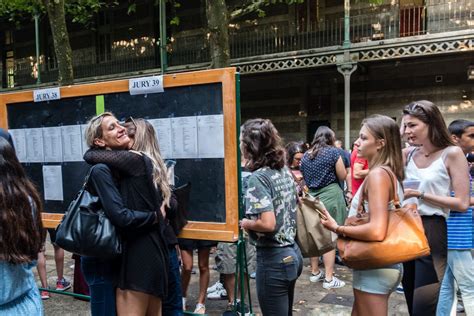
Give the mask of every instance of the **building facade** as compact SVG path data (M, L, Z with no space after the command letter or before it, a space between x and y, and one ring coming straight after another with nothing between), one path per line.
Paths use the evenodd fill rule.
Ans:
M448 122L457 118L474 118L474 0L385 0L378 4L354 0L350 2L349 37L345 37L344 0L307 0L303 3L293 5L279 4L265 7L265 18L253 13L231 20L229 27L231 62L241 73L241 98L242 118L265 117L272 119L285 139L309 141L319 125L328 125L335 130L338 137L348 139L346 144L356 139L362 118L375 113L385 114L399 120L402 107L410 101L424 99L431 100L440 107ZM92 22L92 29L73 23L68 24L72 48L76 82L90 81L160 72L159 27L159 12L153 1L136 1L136 10L131 14L126 3L101 11ZM42 84L47 85L57 80L57 68L47 17L40 20L40 64L36 64L34 24L27 20L17 28L3 22L0 27L1 88L7 90L30 87L36 84L39 68ZM178 23L167 23L167 47L168 73L209 68L210 62L207 21L203 1L182 1L181 6L167 8L168 19ZM239 5L239 0L228 1L229 6Z

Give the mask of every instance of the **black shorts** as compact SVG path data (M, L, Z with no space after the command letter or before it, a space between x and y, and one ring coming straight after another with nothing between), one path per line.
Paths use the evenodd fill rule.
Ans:
M54 229L49 228L48 230L47 228L47 230L49 234L51 243L54 244L56 239L56 230Z
M178 242L180 247L180 249L185 250L191 251L197 249L211 248L217 246L217 242L216 241L202 240L190 239L178 238Z

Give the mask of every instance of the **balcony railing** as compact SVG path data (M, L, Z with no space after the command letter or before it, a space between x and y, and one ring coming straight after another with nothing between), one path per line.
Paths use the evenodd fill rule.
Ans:
M350 41L356 43L391 39L469 29L474 29L474 4L472 0L460 0L445 2L421 6L401 7L397 5L375 8L375 11L360 15L350 16ZM288 21L250 27L244 29L230 28L230 41L231 55L232 59L259 57L257 56L320 48L341 45L344 39L344 18L309 23L292 23ZM88 48L81 51L74 51L74 69L76 79L139 71L147 69L159 68L160 58L155 39L142 37L128 42L113 43L107 54L98 56L95 47ZM206 63L210 61L209 46L206 34L202 33L185 37L177 34L168 45L168 66L182 66L190 64ZM14 78L15 85L35 84L33 57L15 61ZM42 82L56 81L57 76L57 66L53 60L43 60L40 68ZM11 74L12 68L6 71Z

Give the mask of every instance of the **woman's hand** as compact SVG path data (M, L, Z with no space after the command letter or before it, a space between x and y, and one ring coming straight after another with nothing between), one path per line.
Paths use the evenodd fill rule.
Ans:
M327 210L324 210L324 214L326 218L321 217L321 222L325 228L333 232L337 231L336 230L339 226L337 223Z
M240 221L240 225L241 229L248 231L250 229L251 225L254 221L246 218L245 218Z
M417 190L411 189L405 189L404 192L404 199L412 198L413 197L418 198L421 194L421 192Z

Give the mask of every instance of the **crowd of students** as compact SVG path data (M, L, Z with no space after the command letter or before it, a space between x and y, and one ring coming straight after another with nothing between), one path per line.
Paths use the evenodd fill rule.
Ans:
M381 115L373 115L364 120L351 153L344 151L330 127L319 127L310 145L291 141L285 148L276 127L267 119L250 119L242 125L240 139L242 162L243 201L246 214L239 224L246 233L246 244L250 273L256 272L256 285L259 304L263 315L291 315L296 281L303 270L303 258L296 242L296 212L300 197L305 193L320 198L326 208L326 219L322 220L324 227L338 235L366 241L381 241L386 237L389 213L394 207L394 193L405 203L416 203L431 250L429 256L376 269L353 270L354 315L383 315L388 313L388 297L402 283L410 315L448 315L453 307L454 298L459 287L466 315L474 315L473 229L469 166L466 156L474 150L474 121L458 120L451 123L448 129L438 108L430 101L417 101L404 106L401 127L391 118ZM91 119L87 125L86 138L89 149L83 157L92 166L89 187L100 199L107 217L121 232L124 253L116 260L88 257L81 257L81 268L90 291L92 315L181 315L186 307L187 290L193 267L193 253L197 248L200 280L198 300L193 312L202 314L206 312L205 301L210 292L225 293L229 301L228 310L234 307L239 293L235 293L236 245L221 243L217 245L217 268L222 277L220 286L216 285L209 289L209 251L216 243L208 241L180 240L168 220L176 215L177 203L152 125L145 120L129 118L123 125L112 113L106 112ZM42 208L38 192L26 175L15 154L9 133L0 132L0 274L4 281L0 289L0 315L41 315L43 308L32 270L44 250L44 234L40 215ZM319 258L311 258L310 282L321 282L324 289L342 288L346 283L334 275L335 262L339 260L334 249L322 256L324 270L319 268ZM370 221L364 225L352 226L343 225L348 215L354 215L361 204L370 215ZM70 287L58 268L57 289ZM417 188L403 188L404 178L418 182Z

